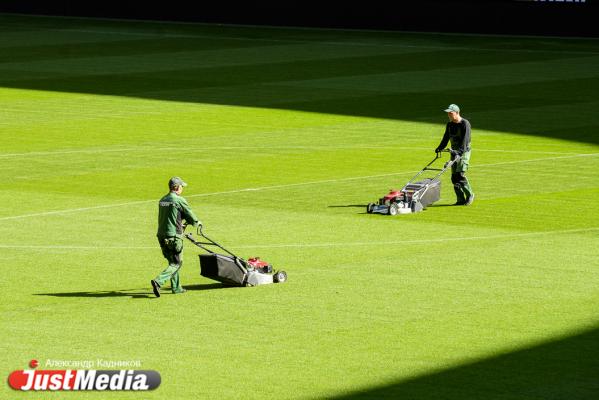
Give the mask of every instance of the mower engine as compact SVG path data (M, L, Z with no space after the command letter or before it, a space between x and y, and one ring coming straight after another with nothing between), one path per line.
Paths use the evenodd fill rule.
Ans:
M267 262L262 260L258 257L252 257L245 262L247 271L247 275L246 286L255 286L265 284L285 282L288 277L284 271L275 272L273 275L273 266Z
M368 204L367 209L367 213L375 213L395 215L400 214L405 214L413 212L413 211L410 205L413 192L397 190L391 190L388 194L381 198L379 200L377 204L373 203Z
M247 260L248 269L253 269L261 273L272 273L273 271L272 265L262 260L258 257L252 257Z

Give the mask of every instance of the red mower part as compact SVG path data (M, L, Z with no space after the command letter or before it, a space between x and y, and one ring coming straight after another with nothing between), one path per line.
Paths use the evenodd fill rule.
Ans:
M258 257L252 257L247 260L247 263L255 268L260 268L264 267L269 266L269 263L262 260Z
M404 194L400 191L396 190L391 190L384 198L385 201L391 201L396 199L396 198L404 196L402 195Z

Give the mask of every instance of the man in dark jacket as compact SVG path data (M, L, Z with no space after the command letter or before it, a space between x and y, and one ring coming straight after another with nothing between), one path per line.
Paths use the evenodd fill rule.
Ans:
M181 285L179 278L179 270L182 265L182 259L183 241L182 236L186 225L189 224L196 226L201 223L190 208L187 202L181 195L183 188L188 185L178 177L174 177L169 180L169 193L160 199L159 203L158 224L157 236L163 255L168 262L168 267L158 275L155 279L151 280L153 291L156 297L160 297L160 287L170 278L171 288L172 292L176 294L185 292L185 290Z
M443 138L435 151L440 153L447 145L449 141L451 145L451 159L454 160L459 157L458 161L452 165L452 175L451 177L457 199L455 205L471 205L474 200L474 193L466 175L469 165L469 161L471 154L471 126L469 121L460 116L460 108L455 104L451 104L448 108L444 110L448 115L449 120Z

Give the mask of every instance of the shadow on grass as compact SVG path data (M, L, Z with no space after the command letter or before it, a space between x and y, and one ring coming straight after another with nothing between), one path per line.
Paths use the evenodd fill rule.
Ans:
M129 297L135 299L155 298L155 297L151 289L142 288L138 289L127 289L107 291L93 291L71 292L45 293L39 293L33 294L37 296L70 297L88 297L93 298L116 297ZM197 291L219 289L231 287L218 283L214 283L212 284L205 284L187 285L183 287L189 291ZM161 291L161 295L170 295L172 294L169 288L165 288Z
M184 286L186 290L193 291L199 291L206 290L221 289L232 288L236 288L237 286L226 285L221 283L214 283L210 284L204 284L188 285Z
M139 289L127 289L123 290L103 291L93 291L71 292L45 293L39 293L33 294L37 296L42 296L65 297L67 298L72 297L93 297L97 298L112 297L120 297L143 298L149 298L154 296L151 290Z
M327 397L336 400L395 399L409 400L438 399L460 400L477 399L493 400L522 399L597 399L599 395L599 326L573 335L545 342L537 345L421 376L411 378L349 394Z
M577 53L559 52L567 46L551 47L546 53L536 47L548 45L537 39L460 37L458 43L451 46L497 47L498 51L464 51L456 58L454 48L424 47L415 53L403 51L402 36L397 36L391 43L399 46L395 53L388 45L380 54L362 54L336 49L337 53L327 56L331 44L321 48L323 40L337 41L339 33L328 31L306 31L196 25L146 24L141 27L131 22L32 18L0 15L0 20L19 31L29 26L41 36L72 29L80 35L87 30L123 31L129 38L111 35L102 42L56 43L30 46L29 41L12 46L0 58L0 62L23 63L23 67L4 70L0 80L0 87L119 96L184 102L234 105L425 122L439 124L439 137L431 141L431 151L440 139L446 119L441 110L447 103L458 102L467 113L492 113L498 110L506 112L552 106L559 109L565 105L585 110L583 126L531 123L538 120L539 115L505 118L484 115L472 121L474 129L494 130L598 144L597 127L599 123L592 112L599 88L599 80L595 75L577 76L599 47L592 41L580 42ZM520 82L506 79L486 84L476 82L492 67L502 76L521 75L520 66L532 62L539 63L538 77ZM450 59L450 68L470 68L472 76L464 77L464 87L457 89L436 84L440 66L447 64ZM344 32L359 41L366 37L375 44L380 36L382 44L391 39L386 33ZM313 44L314 58L293 58L294 50ZM560 67L566 60L573 68L556 78L551 72L554 64ZM215 52L232 52L230 57L242 57L236 62L226 62L215 56ZM510 48L530 47L530 52L503 51L508 41ZM181 64L176 63L186 52L194 59L184 58ZM211 62L201 59L207 55L217 58ZM411 81L402 80L398 74L407 74ZM425 36L442 42L443 37ZM259 60L250 54L260 54Z

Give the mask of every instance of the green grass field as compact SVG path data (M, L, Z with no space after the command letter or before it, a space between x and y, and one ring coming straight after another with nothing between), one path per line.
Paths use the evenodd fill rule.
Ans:
M135 360L162 375L162 385L153 392L77 393L19 393L2 384L0 398L233 399L595 399L599 391L599 40L396 33L127 22L0 15L0 174L3 185L0 191L1 329L0 362L5 383L11 371L23 369L35 357L45 369L48 360ZM199 276L198 249L186 243L182 278L187 294L153 296L148 282L166 266L155 239L157 204L173 174L189 183L184 194L211 236L243 257L260 256L289 273L288 283L250 288L227 288ZM455 201L449 175L443 177L442 199L422 213L395 217L365 214L365 205L406 181L432 158L447 119L443 108L457 102L473 125L473 154L469 176L478 197L472 207L446 207Z

